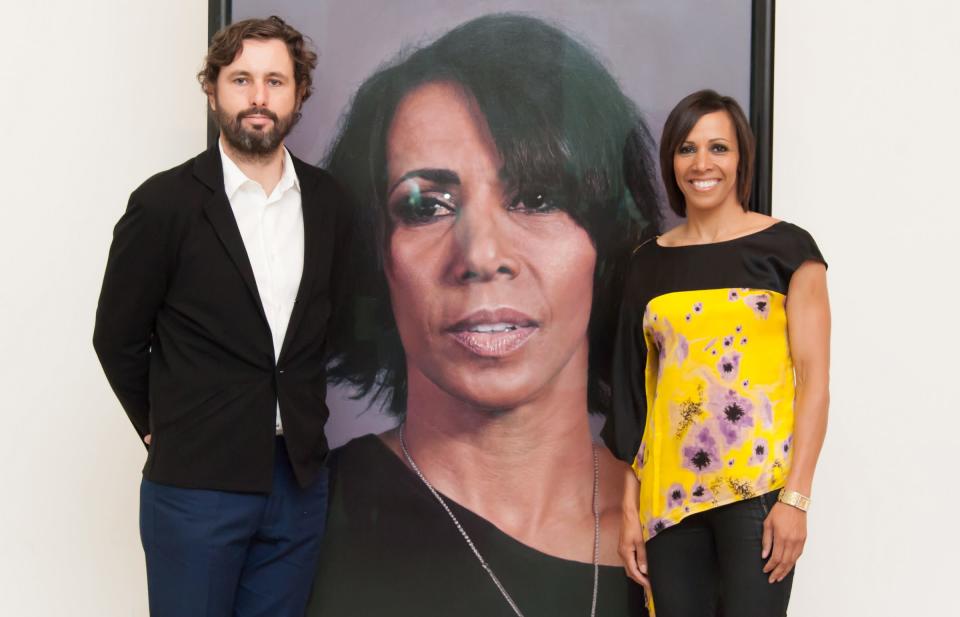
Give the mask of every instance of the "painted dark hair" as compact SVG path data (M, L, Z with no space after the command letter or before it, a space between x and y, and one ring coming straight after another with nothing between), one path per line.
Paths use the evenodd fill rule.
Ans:
M670 208L679 216L686 217L686 206L684 197L678 186L674 170L674 155L703 115L720 111L727 111L733 123L738 144L739 158L737 169L737 198L744 210L748 210L754 170L755 140L749 122L740 106L734 98L721 95L713 90L706 89L692 93L680 101L670 113L664 127L660 148L660 164L663 181Z
M362 83L342 121L340 133L328 152L324 165L341 183L357 209L351 263L352 301L335 314L330 329L332 357L328 374L334 381L354 385L360 397L372 392L397 415L405 412L407 390L406 361L391 309L383 262L391 230L387 210L386 136L398 104L405 95L422 84L443 81L457 82L478 104L503 162L505 174L523 186L551 187L564 198L562 207L590 236L597 251L593 307L589 327L590 345L588 395L590 410L603 411L609 407L609 365L625 263L636 242L659 229L652 138L635 105L624 94L613 77L586 47L555 27L535 18L511 14L494 14L466 22L425 47L404 53Z

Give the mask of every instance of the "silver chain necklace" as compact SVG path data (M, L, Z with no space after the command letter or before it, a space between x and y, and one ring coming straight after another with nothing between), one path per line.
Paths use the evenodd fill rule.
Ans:
M518 617L524 617L522 612L481 554L446 502L426 478L414 461L408 450L404 436L404 423L399 426L399 438L401 449L407 462L416 474L437 500L446 512L469 547L511 608ZM592 509L594 517L593 576L593 586L590 616L595 617L598 593L599 556L600 544L599 485L599 460L596 445L592 447L594 472Z

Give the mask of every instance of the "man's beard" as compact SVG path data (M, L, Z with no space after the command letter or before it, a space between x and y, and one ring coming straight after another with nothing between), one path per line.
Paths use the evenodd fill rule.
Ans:
M235 116L229 116L219 104L215 113L216 122L226 140L238 154L255 158L259 158L273 154L293 128L299 119L300 113L294 112L282 118L272 111L266 108L252 107L239 113ZM265 130L247 129L242 126L242 119L252 115L259 115L268 118L272 121L272 128Z

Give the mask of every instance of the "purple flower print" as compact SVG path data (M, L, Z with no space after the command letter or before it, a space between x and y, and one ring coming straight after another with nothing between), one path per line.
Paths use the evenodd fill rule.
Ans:
M698 483L693 486L691 493L691 503L703 503L711 501L714 498L712 493L705 485Z
M748 296L745 299L745 303L761 318L765 319L769 316L770 306L770 294L762 293Z
M765 428L771 428L773 423L773 415L772 404L769 399L764 393L759 394L760 402L761 417Z
M698 314L702 312L703 308L703 306L702 302L698 302L694 304L692 308L694 313Z
M724 337L723 341L723 345L726 349L731 347L733 343L734 338L731 334L731 336L728 336Z
M682 335L678 335L678 340L676 352L677 363L682 364L686 359L689 355L689 344L686 338Z
M667 510L681 506L686 497L686 493L682 485L678 483L674 483L667 491Z
M683 466L696 473L715 471L721 468L721 461L717 447L717 443L709 428L704 425L690 432L688 438L682 448Z
M637 467L641 469L644 465L645 447L645 441L642 441L639 448L635 458L635 462Z
M735 329L736 332L738 333L742 332L742 325L737 325Z
M792 445L792 433L787 439L782 442L781 447L781 451L784 458L786 458L789 456Z
M688 322L690 322L692 318L692 315L689 313L688 312L685 316L685 320Z
M750 400L738 395L735 390L730 389L724 390L718 387L713 387L710 391L707 407L714 417L719 434L722 435L727 446L739 445L744 440L744 429L754 426L753 413L753 404Z
M660 360L663 361L666 356L666 352L665 337L663 333L658 331L653 331L653 336L654 342L658 349L659 355Z
M739 299L739 292L735 289L730 289L729 292L728 299L731 301L735 301Z
M752 466L761 465L766 461L769 453L769 446L767 440L763 438L757 438L752 447L751 456L748 462L748 464Z
M742 387L747 388L749 387L749 379L746 379L742 381Z
M650 538L662 531L673 525L671 520L660 518L656 518L648 522L648 534Z
M744 336L740 338L740 345L743 346L747 344L748 342L748 337Z
M722 378L728 381L736 378L738 374L741 356L738 352L733 351L722 356L716 366Z

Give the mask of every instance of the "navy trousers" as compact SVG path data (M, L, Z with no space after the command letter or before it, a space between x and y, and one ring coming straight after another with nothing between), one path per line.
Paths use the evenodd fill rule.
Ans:
M324 531L328 492L327 470L307 489L300 488L294 478L282 437L278 437L272 491L269 495L180 488L157 484L144 479L141 485L140 531L146 558L150 613L154 617L302 617L317 564L321 539Z

